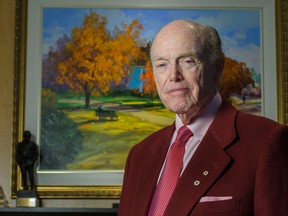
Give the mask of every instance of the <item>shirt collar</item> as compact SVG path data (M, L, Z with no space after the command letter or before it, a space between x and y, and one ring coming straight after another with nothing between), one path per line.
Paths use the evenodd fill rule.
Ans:
M213 121L220 106L221 106L222 100L221 96L220 95L218 91L212 100L199 116L190 124L186 126L193 132L194 136L194 138L200 139L204 138L203 137L206 133L210 125ZM176 117L176 132L183 124L181 120L177 114Z

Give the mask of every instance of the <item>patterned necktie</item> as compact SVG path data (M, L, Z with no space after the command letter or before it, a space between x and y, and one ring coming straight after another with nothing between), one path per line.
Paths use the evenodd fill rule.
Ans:
M148 216L162 216L166 208L174 190L180 177L180 174L182 169L184 152L185 152L185 144L188 140L193 134L188 127L184 125L178 130L177 137L170 149L168 153L167 160L160 179L156 189L154 193L153 199L150 207Z

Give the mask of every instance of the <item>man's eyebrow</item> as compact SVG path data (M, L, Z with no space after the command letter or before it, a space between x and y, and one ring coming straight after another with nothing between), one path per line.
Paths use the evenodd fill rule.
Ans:
M160 61L165 60L165 61L169 59L162 57L152 57L151 60L154 61Z
M198 59L199 57L196 53L192 52L187 52L189 53L184 53L178 57L177 56L177 61L183 58L190 57L195 58L193 59Z
M180 55L182 57L198 57L197 53L195 52L194 52L190 51L192 52L187 52Z

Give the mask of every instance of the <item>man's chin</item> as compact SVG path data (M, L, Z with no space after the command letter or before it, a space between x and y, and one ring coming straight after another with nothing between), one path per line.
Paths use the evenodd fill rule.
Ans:
M169 109L170 111L180 115L184 115L190 112L188 111L191 109L185 108L173 108Z

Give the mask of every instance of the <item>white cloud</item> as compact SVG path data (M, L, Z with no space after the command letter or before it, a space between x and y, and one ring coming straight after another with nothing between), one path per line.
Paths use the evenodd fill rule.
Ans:
M251 13L251 11L241 11L241 13L238 13L232 10L229 10L225 11L225 10L220 12L205 16L200 16L196 19L194 21L198 22L204 25L208 25L212 26L218 30L221 35L221 33L225 34L228 32L241 32L243 33L249 29L251 29L259 27L259 18L256 13Z
M234 35L235 40L236 39L243 40L247 38L247 35L243 32L235 32Z
M248 44L246 45L241 47L239 46L230 47L225 51L225 55L232 58L233 59L246 63L249 68L254 68L257 73L261 73L260 68L261 61L260 54L260 47L255 45L256 44Z
M55 44L59 38L63 36L65 34L69 35L70 34L68 30L61 26L54 26L53 28L45 29L44 30L44 34L48 35L50 35L43 38L42 53L44 54L48 53L49 49L51 46L55 46Z

